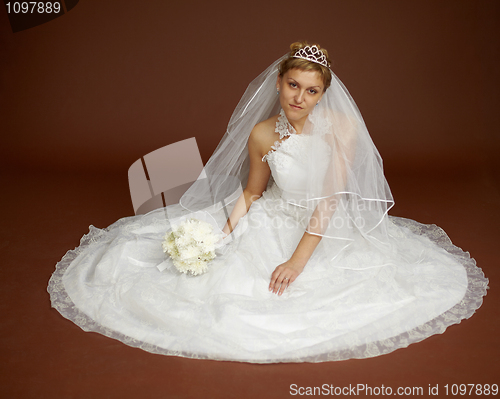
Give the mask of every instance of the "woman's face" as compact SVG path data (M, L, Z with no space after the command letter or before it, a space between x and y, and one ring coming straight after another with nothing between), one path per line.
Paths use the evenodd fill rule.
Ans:
M297 122L299 125L304 123L308 115L314 108L321 99L323 92L324 84L318 72L314 71L305 71L298 69L290 69L283 76L279 76L277 82L277 88L280 92L280 103L289 121L296 127L294 122Z

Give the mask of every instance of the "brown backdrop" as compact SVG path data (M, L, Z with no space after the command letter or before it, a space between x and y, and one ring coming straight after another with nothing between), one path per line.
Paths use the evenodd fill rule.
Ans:
M11 398L242 398L289 397L289 385L309 386L361 384L410 387L440 384L442 396L445 384L500 383L498 334L500 329L498 250L500 217L499 108L499 0L385 0L247 1L81 0L68 14L30 29L12 33L5 9L0 6L0 211L0 285L1 338L0 396ZM184 359L153 355L96 334L87 334L52 310L45 287L57 261L86 233L90 223L102 228L133 212L127 185L127 168L141 156L173 142L195 136L205 163L224 133L231 114L248 83L298 39L317 41L330 51L334 70L354 96L385 162L385 169L397 204L393 213L442 226L457 245L469 251L490 279L491 289L477 314L442 334L382 357L320 364L257 365Z
M329 50L334 61L333 69L351 91L388 166L414 168L453 168L494 160L500 147L499 120L498 34L499 6L498 1L364 1L316 1L313 8L305 6L303 1L210 2L119 1L82 1L69 13L48 23L12 34L4 10L0 12L2 52L0 126L2 133L1 162L11 167L78 170L126 170L131 163L146 153L175 141L195 136L205 162L223 134L232 111L248 83L273 61L287 51L290 42L301 39L318 42Z

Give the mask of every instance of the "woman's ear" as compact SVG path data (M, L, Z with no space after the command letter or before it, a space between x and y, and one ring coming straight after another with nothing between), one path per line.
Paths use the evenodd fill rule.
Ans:
M281 83L281 77L282 76L278 75L277 80L276 87L278 91L279 91Z

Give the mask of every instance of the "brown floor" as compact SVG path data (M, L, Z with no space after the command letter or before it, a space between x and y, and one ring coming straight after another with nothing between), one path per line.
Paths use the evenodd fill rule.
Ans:
M1 270L1 310L2 363L0 376L0 397L5 398L273 398L290 397L290 385L305 386L364 384L373 387L423 387L426 397L429 385L439 384L439 397L445 397L445 384L500 384L498 361L499 349L499 294L497 290L500 272L498 266L500 211L500 185L494 173L483 167L474 176L456 172L445 174L388 173L388 178L397 204L391 214L413 218L424 223L434 223L444 228L455 244L469 251L490 280L490 288L483 305L472 318L448 329L445 333L384 356L369 359L315 364L284 364L262 365L187 359L154 355L94 333L86 333L51 308L46 286L55 265L68 249L74 248L91 223L101 228L132 212L126 175L59 174L44 172L17 172L2 176L2 206L3 214L0 232Z

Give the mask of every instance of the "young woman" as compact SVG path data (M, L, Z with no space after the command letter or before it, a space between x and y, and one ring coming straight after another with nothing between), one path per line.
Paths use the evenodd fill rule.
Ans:
M394 202L383 173L381 160L356 106L344 86L331 71L327 52L318 45L293 43L289 54L276 61L251 83L232 116L226 134L205 167L207 178L194 183L177 204L139 216L122 219L104 230L92 228L76 250L66 253L48 284L53 306L63 315L87 331L95 331L151 352L189 357L256 362L326 361L376 356L401 348L437 333L471 315L481 305L488 281L467 253L452 245L445 233L437 227L387 215ZM162 239L174 220L198 212L220 225L224 239L207 273L195 277L179 273L162 251Z

